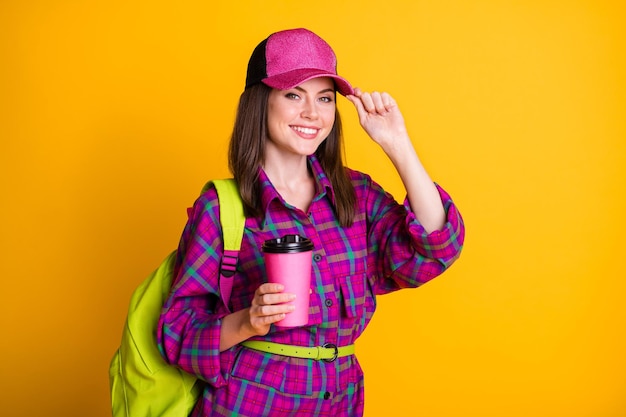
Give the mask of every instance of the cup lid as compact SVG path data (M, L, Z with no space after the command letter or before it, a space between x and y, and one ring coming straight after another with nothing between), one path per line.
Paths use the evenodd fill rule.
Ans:
M263 252L268 253L294 253L312 251L314 246L311 240L296 234L288 234L279 238L267 240L264 243L262 247Z

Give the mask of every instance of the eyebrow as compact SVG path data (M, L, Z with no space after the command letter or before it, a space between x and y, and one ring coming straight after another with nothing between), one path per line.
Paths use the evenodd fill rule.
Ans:
M322 90L317 93L318 94L327 93L325 92L330 92L335 93L335 89L333 88L329 88ZM299 86L297 86L293 88L306 93L307 91L303 88Z

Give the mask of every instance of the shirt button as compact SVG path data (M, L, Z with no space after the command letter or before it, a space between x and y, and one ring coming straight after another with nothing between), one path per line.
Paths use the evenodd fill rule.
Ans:
M319 254L315 254L313 257L313 258L315 262L319 262L322 258L323 257Z
M330 392L325 392L323 398L326 400L330 399L331 395Z
M333 304L333 303L332 299L327 299L325 300L325 304L327 307L331 307Z

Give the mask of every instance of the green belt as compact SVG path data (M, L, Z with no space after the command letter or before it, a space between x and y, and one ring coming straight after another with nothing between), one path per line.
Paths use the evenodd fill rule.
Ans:
M241 343L241 345L254 350L291 357L320 360L331 362L337 358L352 355L355 353L354 344L342 347L338 347L334 344L328 343L322 346L312 347L308 347L289 345L263 341L252 341L248 340Z

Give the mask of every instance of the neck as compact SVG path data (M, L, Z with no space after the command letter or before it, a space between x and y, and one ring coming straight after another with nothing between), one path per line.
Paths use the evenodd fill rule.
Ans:
M308 168L307 157L301 157L288 160L281 160L279 164L266 160L263 166L264 170L274 187L286 202L306 212L315 194L315 181L311 173Z
M296 185L310 179L311 175L308 168L308 157L301 155L292 155L287 157L283 154L276 154L268 149L263 164L263 168L270 179L274 186L285 186Z

